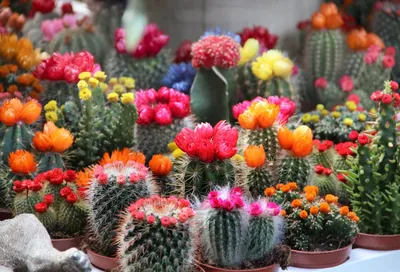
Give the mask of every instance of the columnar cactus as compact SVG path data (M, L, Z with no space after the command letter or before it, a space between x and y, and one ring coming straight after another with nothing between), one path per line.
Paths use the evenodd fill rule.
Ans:
M230 126L225 121L221 121L213 128L209 123L201 123L193 130L185 127L176 137L175 142L180 149L187 154L177 159L174 163L174 171L175 183L173 184L176 188L177 193L181 196L195 196L201 198L205 197L210 190L217 186L224 186L230 184L240 183L240 175L236 165L231 159L236 153L236 146L238 138L238 131Z
M400 211L399 207L400 191L400 182L398 173L399 155L397 139L396 110L400 101L400 97L397 91L399 85L395 82L386 82L383 91L377 91L370 97L375 101L379 103L379 108L377 114L378 118L372 134L362 133L358 135L358 140L357 157L350 160L350 164L351 168L347 172L346 178L349 184L350 201L361 220L360 230L365 233L378 234L400 234Z
M175 90L162 87L157 92L153 89L137 92L135 102L138 112L138 119L135 128L136 149L144 153L148 160L155 154L162 154L168 152L168 144L174 140L176 135L185 127L192 129L195 127L194 119L190 114L190 100L189 96Z
M219 267L238 269L244 267L245 263L250 263L250 267L254 267L256 262L268 258L273 249L279 241L280 235L283 229L281 224L282 220L279 215L280 211L279 206L274 203L262 199L247 206L242 197L242 191L238 188L224 188L219 191L211 191L207 198L196 212L194 219L194 236L196 240L196 245L202 254L203 262L212 264Z
M116 241L117 239L119 249L118 254L120 262L120 267L122 271L147 271L162 272L166 271L171 272L180 272L189 271L192 259L191 240L189 233L189 221L195 214L187 200L174 197L162 198L154 194L151 198L140 199L128 207L127 212L123 214Z
M5 101L0 108L0 120L4 133L2 136L0 147L0 153L1 159L4 164L7 164L10 153L22 149L31 149L31 142L33 135L31 125L36 122L40 115L42 108L40 104L35 100L31 100L23 104L20 100L15 98L10 100Z
M15 215L26 213L32 213L43 223L52 238L64 238L77 236L83 229L86 223L86 209L83 202L81 190L77 187L76 183L77 175L75 171L69 170L64 172L58 168L37 175L33 180L14 181L13 185L13 189L16 194L13 204L13 211Z
M310 168L311 168L309 156L313 148L313 144L312 141L313 137L311 129L306 126L300 126L292 132L287 127L280 127L277 137L280 147L286 151L279 160L277 165L278 169L278 181L284 183L294 181L298 183L299 187L302 188L307 185L310 174Z
M159 30L157 25L153 24L146 25L146 27L144 35L137 48L131 53L127 51L125 43L125 33L123 29L117 29L115 32L114 45L115 49L107 56L105 63L105 70L108 75L112 77L131 76L135 78L137 88L142 89L159 88L163 77L167 72L171 61L166 50L162 50L166 45L168 43L169 37Z
M119 214L127 209L131 203L141 198L157 193L157 189L151 178L148 174L148 170L144 164L145 159L143 154L132 152L127 149L122 151L114 151L110 156L107 152L98 165L94 166L88 192L87 202L89 213L89 221L90 229L95 236L98 244L96 248L91 248L99 253L109 256L114 256L117 252L117 246L114 242L117 236L117 230L119 223Z

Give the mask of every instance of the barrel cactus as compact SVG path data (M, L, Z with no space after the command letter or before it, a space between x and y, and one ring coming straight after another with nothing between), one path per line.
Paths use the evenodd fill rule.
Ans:
M152 173L155 180L159 187L161 195L170 195L174 190L174 180L173 176L171 172L173 165L171 159L166 156L161 155L157 154L152 156L151 160L149 162L149 167Z

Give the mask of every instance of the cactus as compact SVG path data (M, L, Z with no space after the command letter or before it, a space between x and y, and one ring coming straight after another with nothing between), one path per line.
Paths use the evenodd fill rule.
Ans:
M12 179L9 178L9 172L3 164L1 167L0 165L0 209L10 209L12 205L12 191L11 193L12 185Z
M129 55L125 47L125 33L123 29L117 29L115 32L115 39L114 44L115 50L112 50L107 56L105 63L105 70L108 75L112 77L131 76L135 78L137 88L142 89L159 88L163 77L167 73L171 61L169 58L169 52L163 49L169 40L168 36L161 32L155 24L149 24L146 28L144 35L138 48Z
M189 234L189 228L188 221L195 213L190 207L190 203L184 199L177 199L176 197L162 198L154 194L151 198L142 199L130 205L127 211L122 217L121 224L116 239L118 242L118 255L120 262L120 267L122 271L147 271L162 272L166 271L173 272L188 271L193 266L191 263L191 240Z
M373 129L373 135L368 135L366 131L358 136L357 158L349 158L350 168L345 176L348 182L348 188L350 195L350 200L355 210L359 214L361 221L360 230L365 233L378 234L399 234L400 210L398 206L400 197L400 184L397 169L399 161L399 156L397 138L397 129L395 115L396 113L395 108L398 104L399 98L395 92L398 88L397 82L385 82L384 90L373 93L372 97L374 101L379 102L379 108L377 114L377 123Z
M144 155L140 153L132 153L128 149L121 151L114 151L110 156L107 152L100 163L93 168L93 177L90 184L87 200L88 200L89 220L90 229L97 238L98 248L92 249L107 256L115 256L117 249L117 245L113 242L117 236L117 229L119 222L118 215L126 209L133 202L140 198L147 197L158 192L151 178L148 176L147 169L144 165Z
M43 48L43 49L47 47L46 43L43 38L43 31L41 27L43 22L47 20L50 20L58 18L60 16L56 13L50 13L44 14L40 13L36 13L32 19L28 20L27 20L22 30L23 36L29 38L32 42L35 48Z
M211 263L219 267L235 269L239 269L243 267L245 262L251 262L250 268L256 266L257 261L267 259L272 250L279 240L280 233L283 229L281 225L282 219L278 216L280 209L275 203L267 201L263 199L250 205L248 211L244 207L245 203L242 197L242 191L238 188L224 188L218 191L212 191L197 212L194 218L195 223L193 232L196 239L198 239L198 246L205 263Z
M328 82L325 78L321 77L323 78L318 78L314 83L314 87L320 98L321 103L323 104L325 108L330 109L331 109L335 106L344 102L346 96L347 96L345 92L337 85L331 82Z
M13 211L15 215L26 213L32 213L43 223L52 238L59 238L76 237L83 229L86 223L86 209L83 204L83 200L76 183L77 176L76 172L69 170L63 173L62 169L55 169L42 173L36 176L34 180L14 181L13 186L16 196L13 202Z
M315 173L315 175L313 179L312 180L313 185L317 186L319 188L319 192L320 196L324 196L328 194L338 195L338 191L339 183L335 176L332 173L332 169L328 168L326 168L322 165L316 165L314 169Z
M172 174L170 175L171 170L173 165L171 160L166 156L164 156L157 154L159 155L154 155L149 162L149 167L152 173L156 183L159 185L161 195L169 195L173 192L174 188L172 185L174 184L174 179Z
M311 154L311 158L313 166L314 165L321 165L328 168L332 168L333 165L336 158L335 156L335 152L332 147L333 147L333 142L332 142L328 140L323 141L315 140L313 142L314 146L313 151Z

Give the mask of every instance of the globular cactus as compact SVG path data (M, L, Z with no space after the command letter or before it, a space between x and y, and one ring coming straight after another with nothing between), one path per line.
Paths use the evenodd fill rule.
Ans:
M323 77L317 79L314 83L314 87L320 98L321 103L325 108L330 109L339 104L342 104L347 96L346 92L338 85L333 82L329 82ZM344 81L349 84L352 84L352 79L347 76L343 76L339 82ZM352 86L351 89L346 91L348 92L352 90Z
M314 13L311 22L313 29L307 38L306 43L304 56L305 70L307 73L308 88L314 91L313 95L308 96L313 98L315 105L319 102L321 96L317 94L314 88L314 82L319 78L323 77L330 81L335 81L339 74L344 54L344 39L340 29L343 23L342 19L335 4L329 2L329 4L322 4L319 12ZM307 103L312 103L313 101L307 101ZM325 8L328 5L329 7Z
M167 73L163 78L161 82L162 85L179 91L189 95L196 73L196 71L190 63L181 62L176 64L171 64Z
M186 196L202 198L206 196L208 192L216 186L224 186L230 184L241 183L240 167L235 164L231 159L236 153L236 146L238 138L238 131L230 126L224 121L220 121L214 128L208 123L198 124L194 130L187 128L182 129L175 138L175 143L181 150L187 154L179 158L174 161L174 176L175 180L173 185L176 187L176 193L181 196Z
M334 159L333 165L333 169L336 171L344 171L349 169L350 167L347 162L347 158L351 158L348 156L355 156L355 149L357 148L357 144L352 142L342 142L344 143L339 143L335 145L335 149L337 153ZM353 141L357 140L358 136L359 135L357 131L352 131L349 135L349 139Z
M313 150L311 154L311 160L313 165L321 165L328 168L332 168L334 164L336 158L336 154L333 148L333 142L328 140L321 141L319 140L313 140L313 146L314 144Z
M138 118L135 130L136 148L145 154L148 160L155 154L162 154L168 152L168 144L174 140L176 135L185 127L192 129L195 127L194 118L190 116L190 97L175 90L162 87L157 92L153 89L137 92L135 102L138 112Z
M190 203L184 199L179 199L173 196L166 198L162 198L157 195L154 195L149 198L139 200L129 206L127 210L122 216L121 222L116 239L118 243L118 255L120 263L120 267L122 271L129 271L180 272L190 271L192 259L191 239L189 233L189 221L196 214L190 207Z
M52 238L58 238L75 237L82 231L86 223L86 211L81 194L76 184L77 175L75 171L69 170L64 172L60 169L53 169L53 170L41 173L32 180L14 181L13 185L13 189L16 194L13 204L13 211L15 215L26 213L32 213L43 223Z
M10 153L19 150L24 149L28 150L31 149L31 142L33 135L31 125L36 122L40 115L42 108L40 104L36 100L32 100L23 104L19 99L12 99L4 102L0 108L0 120L4 133L2 136L0 147L0 153L1 159L4 164L7 164Z
M123 151L114 151L110 156L107 152L98 165L94 166L88 192L87 201L90 231L95 235L97 243L96 248L91 249L107 256L114 256L117 252L117 246L114 242L117 236L117 229L119 225L119 214L127 209L130 204L138 199L147 197L158 192L155 184L148 174L148 170L144 164L145 159L143 154L131 152L127 149Z
M160 195L170 195L175 189L173 185L174 183L174 179L172 174L170 175L173 165L172 161L166 156L158 154L153 156L149 162L149 167L152 173L156 183L159 185Z
M312 184L318 187L319 189L319 193L322 197L328 194L338 195L338 193L339 181L338 181L333 173L332 169L324 167L324 166L319 164L314 167L314 170L315 174L313 179L312 180Z
M300 126L292 132L287 127L282 127L279 129L277 137L279 144L286 152L282 154L277 163L278 178L279 182L284 183L295 181L299 186L301 188L305 187L308 183L311 169L309 156L313 148L313 142L312 144L313 135L311 129L306 126Z
M399 207L400 191L400 182L398 173L399 155L397 139L396 108L399 104L400 98L397 92L399 85L395 82L386 82L383 91L376 91L371 97L374 101L379 103L376 124L372 129L372 133L366 132L358 135L357 157L353 158L349 158L350 167L345 176L348 182L348 187L351 203L361 219L360 230L365 233L376 234L400 234L400 211Z
M255 262L263 259L267 259L272 250L279 240L280 235L283 229L281 225L282 219L278 216L280 212L279 206L272 202L268 202L264 199L254 203L245 208L247 203L243 200L241 188L231 188L226 187L218 191L211 191L208 196L196 213L193 226L194 239L196 239L196 245L201 253L204 263L210 263L218 267L237 269L243 268L245 262L251 262L250 267L254 267Z
M236 84L234 72L232 68L236 67L240 59L240 45L231 37L224 35L212 35L204 37L192 45L192 63L193 67L198 69L191 91L191 110L200 122L207 122L214 125L222 120L232 121L232 106L237 103L236 90Z
M131 76L135 78L137 89L144 89L157 88L161 87L161 81L163 77L167 72L171 61L166 50L162 50L168 42L169 37L159 30L157 25L153 24L148 24L143 37L135 51L131 53L127 52L125 45L125 33L123 29L116 29L115 34L114 45L115 49L106 57L105 66L105 70L108 75L112 77Z

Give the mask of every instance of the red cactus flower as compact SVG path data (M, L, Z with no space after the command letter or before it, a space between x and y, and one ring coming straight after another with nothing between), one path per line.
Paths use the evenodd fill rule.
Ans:
M374 92L373 92L370 97L371 99L372 100L376 102L381 101L381 100L383 96L383 92L379 90L378 90Z
M54 198L52 194L46 194L43 201L47 206L49 206L54 202Z
M270 33L267 28L260 26L254 26L253 28L249 28L247 27L243 29L241 33L239 33L241 40L242 47L248 39L253 38L257 40L258 40L259 44L260 44L261 52L274 48L278 40L278 36Z
M66 198L69 194L73 193L72 189L69 187L67 186L63 188L60 191L60 195L62 198Z
M23 192L26 188L26 184L23 182L19 180L15 181L14 180L13 186L13 190L18 193L21 192Z
M382 99L381 98L382 103L386 104L390 104L392 101L392 95L390 94L383 94Z
M63 3L62 6L61 11L62 9L62 15L69 14L74 14L74 11L71 3L67 2L69 3Z
M315 173L319 174L323 174L325 169L323 166L324 165L318 164L320 165L317 165L314 167Z
M38 11L45 14L48 13L52 12L56 5L55 1L53 0L33 0L32 3L32 8L34 11Z
M192 42L188 40L186 40L182 42L178 48L175 54L175 63L186 62L190 62L192 59L191 52L192 48Z
M399 84L395 81L390 81L390 86L392 90L392 91L396 91L399 87Z
M391 56L395 56L396 53L396 49L392 46L388 47L387 47L385 51L385 55Z
M323 174L327 176L330 176L332 174L332 170L328 168L325 168Z
M72 170L68 170L64 173L63 177L65 181L69 182L73 182L77 179L78 175L77 175L76 171Z
M394 67L396 63L395 64L395 60L393 56L387 55L383 57L382 64L385 68L390 69Z
M314 86L317 88L325 89L327 87L328 83L329 82L325 79L327 78L322 77L320 78L319 78L314 82Z
M35 203L34 207L36 211L36 212L41 213L43 213L47 211L47 205L45 203L41 202L36 204Z
M68 203L73 204L77 202L78 200L78 195L74 193L69 193L66 199L66 200Z
M337 175L337 179L341 182L346 183L347 180L346 180L345 176L341 173Z
M370 141L369 137L365 134L360 134L358 138L358 142L362 145L365 145L369 143Z
M341 88L344 92L351 92L353 90L354 86L353 81L351 77L347 75L343 75L339 80L339 84Z
M361 103L360 102L360 99L358 95L356 94L351 94L347 97L347 101L352 101L356 103L357 104Z

